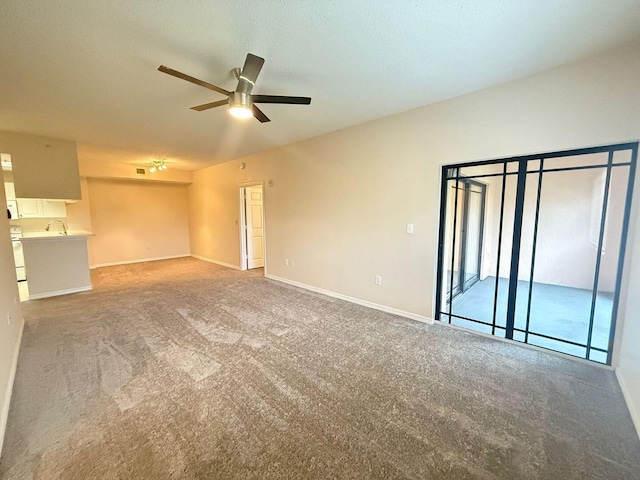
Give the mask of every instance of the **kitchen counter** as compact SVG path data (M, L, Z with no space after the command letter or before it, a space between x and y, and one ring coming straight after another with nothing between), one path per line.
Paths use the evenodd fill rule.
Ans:
M91 232L83 230L70 230L66 235L61 231L47 231L23 232L20 240L24 242L28 242L34 240L60 240L71 239L79 237L85 237L94 236L95 234Z
M77 230L69 231L66 236L59 230L47 232L23 232L21 240L23 247L26 274L30 300L91 290L88 255L87 238L95 234L89 231Z

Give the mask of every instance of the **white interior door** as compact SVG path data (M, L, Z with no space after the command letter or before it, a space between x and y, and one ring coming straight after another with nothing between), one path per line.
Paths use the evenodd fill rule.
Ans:
M264 236L263 201L263 191L262 186L245 187L246 236L247 248L247 268L250 269L264 267Z

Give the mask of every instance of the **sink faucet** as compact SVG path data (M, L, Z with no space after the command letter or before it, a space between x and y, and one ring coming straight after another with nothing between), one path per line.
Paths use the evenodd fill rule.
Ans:
M63 235L67 235L67 231L65 225L62 221L58 220L53 220L49 222L45 229L47 231L49 231L52 224L57 223L61 225L63 230Z

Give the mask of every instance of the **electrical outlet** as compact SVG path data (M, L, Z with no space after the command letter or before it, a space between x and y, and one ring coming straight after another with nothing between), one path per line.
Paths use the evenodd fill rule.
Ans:
M377 275L375 277L375 284L377 285L381 285L382 281L382 280L381 276Z
M294 267L294 261L291 259L289 262L289 266L292 267Z
M146 247L147 250L150 250L151 249L151 245L149 244L147 244Z
M289 266L289 259L287 258L285 258L284 261L285 266Z

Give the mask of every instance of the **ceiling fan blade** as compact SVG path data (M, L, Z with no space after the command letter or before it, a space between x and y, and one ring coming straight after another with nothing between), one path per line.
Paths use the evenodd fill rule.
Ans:
M264 59L255 55L248 53L243 67L240 74L238 85L236 91L248 94L250 93L255 83L264 63Z
M276 95L253 95L251 96L253 103L264 103L287 104L296 104L309 105L311 102L311 97L278 96Z
M197 106L191 107L192 110L201 111L202 111L220 106L227 105L229 103L228 99L224 99L226 100L222 100L208 103Z
M252 105L252 109L254 117L260 121L261 123L270 122L270 120L256 105Z
M159 71L190 82L228 96L230 92L222 88L216 86L207 82L203 81L167 67L162 64L158 69Z

